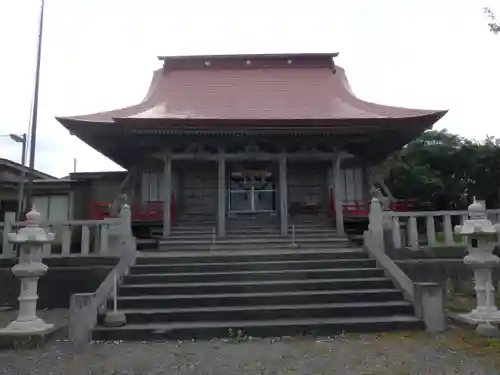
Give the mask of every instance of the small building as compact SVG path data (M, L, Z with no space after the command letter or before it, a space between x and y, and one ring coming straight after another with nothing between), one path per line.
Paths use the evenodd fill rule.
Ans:
M29 168L11 160L0 158L0 222L2 222L6 212L18 212L18 204L21 192L21 183L24 179L25 184L31 181L35 181L37 184L40 183L57 181L56 177L47 174L34 169Z
M150 87L142 102L125 108L86 115L57 118L71 133L128 171L117 175L121 181L101 187L98 194L91 194L86 201L111 202L124 192L134 207L151 204L159 205L163 236L169 236L174 222L191 219L214 220L219 236L225 236L227 223L232 217L258 215L275 219L283 236L287 235L291 218L298 215L332 216L338 234L344 234L344 214L346 205L369 202L372 167L434 125L447 111L411 109L375 104L361 100L353 94L343 69L335 64L336 53L328 54L304 54L159 57L164 66L154 72ZM79 180L76 173L70 180Z

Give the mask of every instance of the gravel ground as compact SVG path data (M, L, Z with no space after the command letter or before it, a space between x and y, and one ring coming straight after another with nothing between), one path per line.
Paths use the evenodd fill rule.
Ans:
M462 374L492 375L500 374L500 360L500 341L479 339L472 333L455 330L446 334L432 337L424 333L393 333L381 335L349 335L326 339L300 338L251 340L246 338L244 342L227 341L147 343L94 343L79 351L68 343L63 341L53 343L43 349L17 352L13 351L0 352L0 374L68 374L72 375L89 374L109 375L114 374L166 374L170 375L179 374L221 375L232 374L270 374L307 375L332 374L373 375L405 375L412 374L429 375Z

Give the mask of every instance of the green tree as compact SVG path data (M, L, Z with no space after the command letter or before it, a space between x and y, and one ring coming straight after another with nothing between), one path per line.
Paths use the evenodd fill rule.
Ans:
M473 141L445 131L429 131L386 160L379 168L379 172L394 195L398 199L415 199L421 209L428 208L441 209L464 208L471 200L473 196L487 201L489 207L500 207L500 142L492 137L480 142Z
M490 27L490 31L496 34L500 33L500 24L497 19L491 8L485 7L484 10L484 12L487 16L489 20L488 26Z

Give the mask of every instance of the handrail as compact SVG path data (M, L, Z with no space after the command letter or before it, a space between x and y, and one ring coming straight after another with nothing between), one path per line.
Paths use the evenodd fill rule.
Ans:
M428 330L432 332L439 332L445 330L446 322L443 303L444 296L443 293L443 287L439 284L430 282L426 283L414 283L395 263L385 252L384 230L387 217L382 210L382 206L377 198L373 198L370 205L369 228L363 235L365 247L371 257L375 259L379 265L384 269L385 273L402 292L406 300L410 301L414 306L416 316L423 320ZM451 226L451 221L448 220L448 226ZM413 217L412 221L417 220Z
M365 231L363 235L365 247L369 253L380 265L386 272L388 277L403 291L406 300L413 302L415 298L415 294L414 283L384 251L381 247L375 245L372 237L370 231Z
M120 259L111 272L106 277L94 293L80 293L72 295L70 301L70 321L69 334L71 342L80 343L88 342L91 338L91 333L97 322L99 310L105 306L109 297L113 292L115 280L121 280L128 272L129 268L135 263L136 255L136 242L132 235L130 206L124 205L120 214L121 225L120 230Z
M120 218L111 218L104 220L63 220L65 221L49 220L40 222L39 225L43 227L54 226L81 226L85 225L89 226L106 225L115 225L120 224L121 220ZM13 224L16 226L23 226L28 223L25 221L18 221Z
M91 340L91 333L97 322L99 312L106 304L109 297L113 293L115 274L118 283L128 272L129 268L135 263L136 255L136 248L135 241L132 241L124 247L124 251L119 261L113 269L109 273L94 293L79 293L71 295L70 305L69 338L73 343L84 343Z
M409 211L405 212L385 211L384 213L384 217L419 217L440 216L444 216L448 215L455 216L459 216L468 215L468 210L445 210L443 211ZM500 215L500 209L487 209L487 215Z

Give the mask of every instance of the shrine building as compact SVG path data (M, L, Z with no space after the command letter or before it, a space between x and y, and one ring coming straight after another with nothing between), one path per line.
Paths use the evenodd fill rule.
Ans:
M238 55L160 57L163 66L154 72L150 87L142 102L125 108L92 114L57 118L60 123L81 140L127 170L115 188L114 197L124 193L133 207L155 204L161 208L159 223L163 237L169 237L176 222L191 219L213 221L219 237L225 236L227 225L233 218L255 216L274 222L282 235L287 236L294 217L306 214L331 219L338 235L343 235L346 207L366 203L370 198L372 167L432 127L447 111L412 109L375 104L357 98L348 83L344 69L335 64L336 53L326 54ZM123 89L128 86L124 78Z

